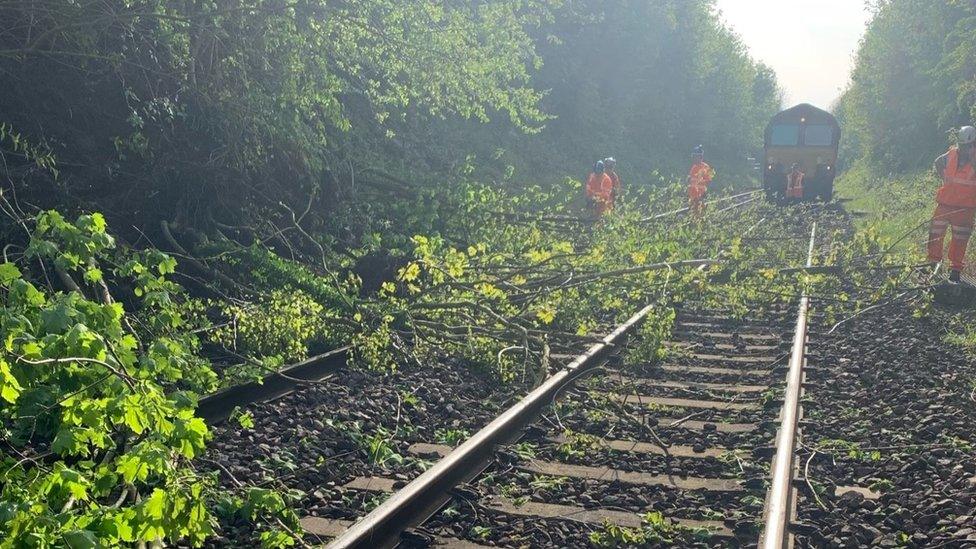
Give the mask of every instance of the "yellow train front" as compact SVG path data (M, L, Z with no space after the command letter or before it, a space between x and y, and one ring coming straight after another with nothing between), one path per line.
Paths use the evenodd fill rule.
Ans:
M763 187L769 200L781 201L785 199L788 174L795 163L805 175L803 181L803 200L828 200L832 199L841 130L835 117L828 112L807 104L802 104L781 112L772 118L765 132L765 158Z

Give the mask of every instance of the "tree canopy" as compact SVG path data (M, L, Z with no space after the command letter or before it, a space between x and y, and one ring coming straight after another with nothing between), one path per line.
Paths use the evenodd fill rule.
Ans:
M14 169L7 174L38 193L38 202L53 207L52 196L102 208L110 219L143 219L142 226L161 219L207 228L215 223L236 224L243 215L280 213L279 202L303 209L310 194L317 194L314 211L328 211L342 201L350 184L390 178L437 185L471 153L482 162L516 166L520 177L555 180L567 174L579 176L598 155L618 155L638 173L680 171L692 146L703 142L723 162L739 162L756 148L764 120L778 108L778 92L772 71L752 61L737 38L718 21L712 1L496 0L491 2L378 0L285 2L279 0L52 2L9 0L0 3L0 112L2 121L58 159L60 178L55 184L47 174Z
M836 107L846 133L845 153L850 157L866 159L887 166L893 171L914 169L928 165L935 154L945 149L950 137L945 133L952 128L971 123L976 105L976 33L976 5L967 1L930 2L922 0L883 0L873 4L874 13L858 52L850 86Z
M517 0L480 3L391 0L349 1L151 1L0 2L0 98L2 118L30 139L51 148L62 167L62 189L83 200L96 200L108 210L136 207L135 214L148 215L146 198L165 215L195 215L212 206L241 207L241 202L207 200L215 196L245 196L247 200L273 203L308 191L335 161L329 153L363 111L381 129L387 120L411 110L487 121L488 109L503 112L516 128L536 127L546 119L538 107L540 94L528 85L529 70L540 62L526 29L541 22L547 12L543 2Z

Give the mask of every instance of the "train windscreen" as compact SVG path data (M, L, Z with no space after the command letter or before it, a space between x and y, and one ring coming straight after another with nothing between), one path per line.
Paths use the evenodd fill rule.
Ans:
M800 125L776 125L771 128L770 143L771 146L797 146L799 143Z
M828 125L810 125L806 127L804 135L804 144L807 146L832 146L834 142L833 128Z

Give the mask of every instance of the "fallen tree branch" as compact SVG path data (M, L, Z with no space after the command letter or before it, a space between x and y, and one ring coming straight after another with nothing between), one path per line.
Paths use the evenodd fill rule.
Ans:
M219 271L208 267L189 253L174 237L171 231L169 223L165 220L161 220L160 225L164 237L170 246L186 261L199 271L203 273L211 274L229 287L237 290L243 293L247 293L238 283L226 275Z
M68 290L79 294L87 300L88 298L84 291L82 289L66 270L55 262L54 267L59 280Z
M690 267L694 268L698 267L715 265L722 262L717 259L696 259L692 260L684 260L676 262L671 262L659 263L630 268L620 269L578 276L573 284L582 284L597 280L635 274L640 274L659 270L680 268L685 267ZM530 288L538 287L545 282L526 284L525 287Z

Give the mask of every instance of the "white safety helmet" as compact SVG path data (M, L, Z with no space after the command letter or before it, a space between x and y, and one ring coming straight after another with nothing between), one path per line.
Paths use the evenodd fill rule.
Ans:
M959 129L958 136L958 145L967 145L976 142L976 127L970 126L965 126Z

